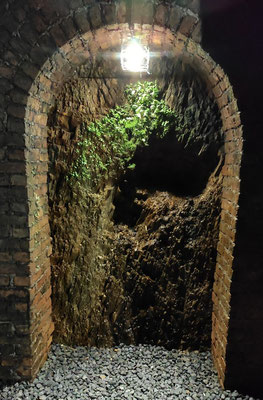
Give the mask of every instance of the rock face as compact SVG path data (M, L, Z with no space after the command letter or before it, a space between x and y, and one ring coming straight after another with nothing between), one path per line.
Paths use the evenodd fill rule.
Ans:
M65 177L74 156L75 148L80 136L82 120L91 121L107 113L110 108L123 102L123 89L128 80L118 74L114 77L114 68L107 72L101 67L77 71L76 79L68 82L58 96L57 103L49 120L49 154L50 158L49 185L50 222L53 240L52 268L53 308L55 327L55 340L63 343L108 346L123 342L128 344L145 343L158 344L171 348L204 349L210 346L211 316L211 296L217 244L220 206L220 158L217 153L220 146L220 117L202 82L189 71L179 74L169 67L166 60L164 65L154 65L153 77L157 76L163 96L171 107L184 113L193 126L197 139L194 145L185 146L185 141L180 144L172 133L163 139L152 138L148 147L137 151L134 158L136 168L115 182L102 181L96 190L81 185L69 186ZM165 80L159 71L168 70Z
M89 81L89 85L83 85L83 80L77 80L66 85L62 94L58 99L56 108L50 117L49 144L50 167L49 172L49 199L50 223L53 241L53 253L51 258L52 272L53 302L53 317L56 329L55 334L55 340L68 343L93 343L95 337L99 335L96 325L101 325L100 317L101 313L100 306L104 283L109 273L103 262L108 250L107 241L104 237L108 231L113 212L112 197L112 189L108 186L101 186L99 193L89 191L87 187L80 187L77 183L73 190L69 186L66 177L80 134L80 122L88 116L92 119L106 113L111 106L112 96L116 105L118 96L122 95L113 80L100 82L93 79ZM107 92L110 87L111 95Z
M215 262L220 201L220 186L217 179L211 179L207 188L202 195L194 198L182 198L167 192L141 190L137 189L134 198L134 209L129 210L140 209L139 218L133 226L124 225L120 224L121 214L117 215L119 224L115 226L116 237L112 265L112 275L109 281L109 294L114 290L110 282L123 281L121 293L123 297L122 310L113 312L116 321L113 331L116 340L125 342L158 344L171 348L203 349L209 346L210 342L211 316L211 302L213 273ZM123 214L123 219L127 224L127 215ZM111 296L107 295L107 301L109 305ZM120 269L120 259L123 265ZM121 212L126 213L123 207Z

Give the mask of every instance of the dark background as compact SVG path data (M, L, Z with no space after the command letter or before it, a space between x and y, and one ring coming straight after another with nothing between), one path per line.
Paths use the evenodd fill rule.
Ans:
M228 75L238 101L244 132L244 144L241 174L240 205L238 217L231 305L231 320L228 339L227 356L226 387L239 390L249 394L263 398L262 377L263 379L263 261L263 185L262 181L263 161L262 147L263 140L262 105L263 81L263 0L201 0L201 10L203 21L203 47L224 70Z

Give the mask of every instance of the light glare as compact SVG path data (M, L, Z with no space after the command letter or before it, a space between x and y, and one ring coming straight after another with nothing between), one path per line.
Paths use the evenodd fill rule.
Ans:
M148 48L144 47L138 43L134 38L128 45L122 48L121 55L121 62L122 68L123 70L127 70L131 72L148 72L149 60L149 52Z

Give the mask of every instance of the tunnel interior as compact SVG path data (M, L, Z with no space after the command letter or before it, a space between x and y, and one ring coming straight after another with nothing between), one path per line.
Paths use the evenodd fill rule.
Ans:
M131 344L148 343L173 348L196 350L208 349L211 345L212 290L220 219L222 146L223 142L220 113L214 100L201 76L192 66L172 57L167 56L151 60L150 75L137 75L132 77L121 70L119 60L114 58L114 49L77 68L73 77L65 83L56 97L55 105L49 113L48 128L49 172L48 178L49 216L53 247L51 259L53 317L55 324L54 340L61 343L96 346L112 346L122 343ZM78 147L89 124L106 116L117 106L125 105L125 87L139 81L157 82L160 97L171 110L176 112L187 127L179 140L172 127L163 138L158 137L158 129L151 135L147 146L138 146L132 157L133 169L126 168L119 174L102 174L98 179L70 184L67 178L70 167L78 157ZM92 151L96 154L96 147L87 151Z

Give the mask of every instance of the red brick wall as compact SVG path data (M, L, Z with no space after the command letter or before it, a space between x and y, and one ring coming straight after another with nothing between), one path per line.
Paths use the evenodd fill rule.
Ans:
M221 112L225 137L225 162L222 173L223 177L222 213L213 299L214 299L212 352L222 385L225 372L225 355L228 327L230 290L237 206L239 193L239 171L242 147L242 130L236 104L229 81L221 69L198 44L200 40L200 20L194 12L198 10L198 1L186 1L192 11L174 5L170 6L161 4L156 7L142 2L130 10L125 1L108 3L90 2L83 6L71 1L64 3L47 1L44 6L41 2L28 0L25 7L15 2L8 8L0 9L5 12L1 39L7 37L1 44L1 59L5 61L0 66L3 77L0 81L1 92L6 96L2 101L4 110L2 128L0 158L0 210L2 223L0 230L0 295L1 299L0 324L1 355L0 377L12 380L33 377L45 360L51 341L53 326L51 318L50 281L50 266L49 257L51 250L48 220L47 193L47 147L46 130L47 116L59 86L74 73L74 69L90 57L102 51L121 44L122 38L129 29L127 21L135 24L134 29L139 31L147 38L149 45L169 51L172 57L181 57L203 75L215 97ZM11 34L19 30L19 36Z

